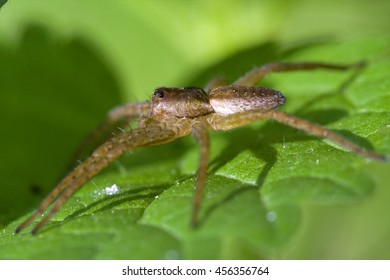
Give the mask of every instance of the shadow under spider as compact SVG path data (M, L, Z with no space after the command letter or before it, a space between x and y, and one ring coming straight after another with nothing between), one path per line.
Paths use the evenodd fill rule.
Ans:
M352 107L355 107L348 99L344 94L350 85L351 86L358 76L363 72L365 67L360 68L354 69L352 74L344 81L339 85L339 87L330 92L319 95L302 104L296 111L296 113L300 112L304 112L313 105L322 101L326 100L327 98L335 96L342 97L345 102Z
M307 134L298 130L279 123L267 121L260 129L256 129L249 126L237 129L238 133L232 132L231 134L225 133L224 137L228 139L228 144L210 164L210 173L215 173L228 162L232 160L244 150L250 150L255 157L264 161L265 165L262 169L256 183L258 187L262 186L269 172L277 161L277 153L276 149L272 147L272 144L279 143L293 142L319 138ZM329 92L314 96L311 99L304 103L291 114L321 125L327 125L335 122L347 116L349 112L339 109L332 109L310 110L310 107L329 98L336 96L341 96L352 107L354 107L348 99L343 94L346 90L364 70L364 68L356 70L340 85L335 89ZM365 148L372 149L371 143L364 138L352 133L347 130L332 130ZM245 139L245 145L243 145L243 139Z
M251 185L247 184L243 184L241 181L239 184L244 185L234 190L227 194L224 198L217 202L213 204L209 207L205 209L203 216L201 219L199 219L197 227L200 227L207 222L208 218L215 211L220 207L225 204L227 203L236 197L248 191L250 191L258 187ZM233 179L228 179L231 180L235 180Z
M77 210L72 213L68 215L61 221L56 222L52 222L44 229L41 231L46 231L69 222L78 217L82 217L84 213L85 214L97 213L100 212L113 209L120 204L135 201L142 199L147 199L149 204L154 200L155 196L159 195L165 190L169 188L173 184L165 184L151 187L142 187L121 192L117 194L105 196L91 203L87 206Z

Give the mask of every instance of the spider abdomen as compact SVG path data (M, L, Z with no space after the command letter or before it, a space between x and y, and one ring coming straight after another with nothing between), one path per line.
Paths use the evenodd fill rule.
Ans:
M216 113L223 115L227 115L239 112L242 112L250 110L268 110L277 108L285 103L285 97L279 92L273 89L257 86L245 86L231 85L229 86L224 86L216 88L209 94L210 103Z

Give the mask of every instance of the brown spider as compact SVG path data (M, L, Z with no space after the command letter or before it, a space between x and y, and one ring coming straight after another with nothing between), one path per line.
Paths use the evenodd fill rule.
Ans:
M318 137L327 138L359 155L377 160L385 160L385 156L365 150L341 136L318 125L274 109L285 103L285 97L276 90L255 85L269 72L275 72L319 69L344 70L361 67L363 63L347 65L341 65L318 63L272 63L252 70L232 84L228 85L220 79L212 80L204 89L192 87L188 88L157 88L154 92L151 101L140 103L129 103L113 109L108 115L106 122L92 134L91 138L95 138L115 123L121 120L128 121L139 116L138 128L127 131L110 139L97 148L89 157L66 176L57 185L42 202L33 214L16 229L16 234L25 228L47 209L54 200L56 201L51 209L47 214L32 230L33 235L39 231L57 212L75 192L117 158L126 151L142 147L164 144L191 134L200 145L200 160L197 177L191 220L193 227L197 224L198 215L202 199L202 194L205 184L209 155L209 141L208 130L228 130L248 124L261 119L272 119L303 131Z

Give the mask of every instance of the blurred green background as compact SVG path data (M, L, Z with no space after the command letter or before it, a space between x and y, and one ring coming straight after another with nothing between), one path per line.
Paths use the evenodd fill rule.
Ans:
M1 152L0 173L0 228L4 228L33 208L63 174L67 163L80 141L104 116L110 108L126 101L139 101L148 99L153 89L159 86L202 86L215 75L223 75L230 79L234 79L255 65L279 59L290 50L299 50L305 46L333 42L345 42L374 38L389 42L390 18L390 2L383 0L350 0L312 1L308 0L210 1L137 1L114 0L108 1L89 0L79 1L57 0L9 0L0 9L0 148ZM390 191L389 164L371 163L364 166L365 171L371 174L376 184L374 193L362 204L326 206L315 204L303 204L302 222L282 251L268 257L295 259L390 259L390 224L388 220Z

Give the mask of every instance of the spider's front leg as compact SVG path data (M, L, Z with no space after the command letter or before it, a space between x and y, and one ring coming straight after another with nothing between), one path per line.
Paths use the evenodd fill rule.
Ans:
M191 121L184 119L173 118L162 122L152 122L147 126L134 129L117 136L106 142L95 150L90 157L78 166L63 179L42 202L34 213L29 217L16 229L16 233L20 232L30 224L49 207L54 200L56 201L51 209L43 219L36 225L32 231L33 234L40 230L58 211L74 193L93 177L101 171L108 165L126 151L142 147L158 145L170 142L180 137L188 135L191 131Z
M150 110L150 102L140 102L138 103L129 103L116 107L108 112L106 119L89 134L84 140L75 152L70 162L69 166L72 167L82 154L84 152L94 144L100 144L113 136L109 134L113 132L115 128L121 128L130 123L134 119L139 117L148 115ZM98 141L101 143L94 143Z
M374 152L368 151L345 138L319 125L283 112L274 110L265 111L256 110L240 112L226 116L222 116L215 114L210 114L208 118L208 122L213 130L227 130L242 126L253 122L257 120L266 119L271 119L303 131L309 134L322 138L327 138L345 148L359 155L376 160L382 161L387 160L385 156Z

